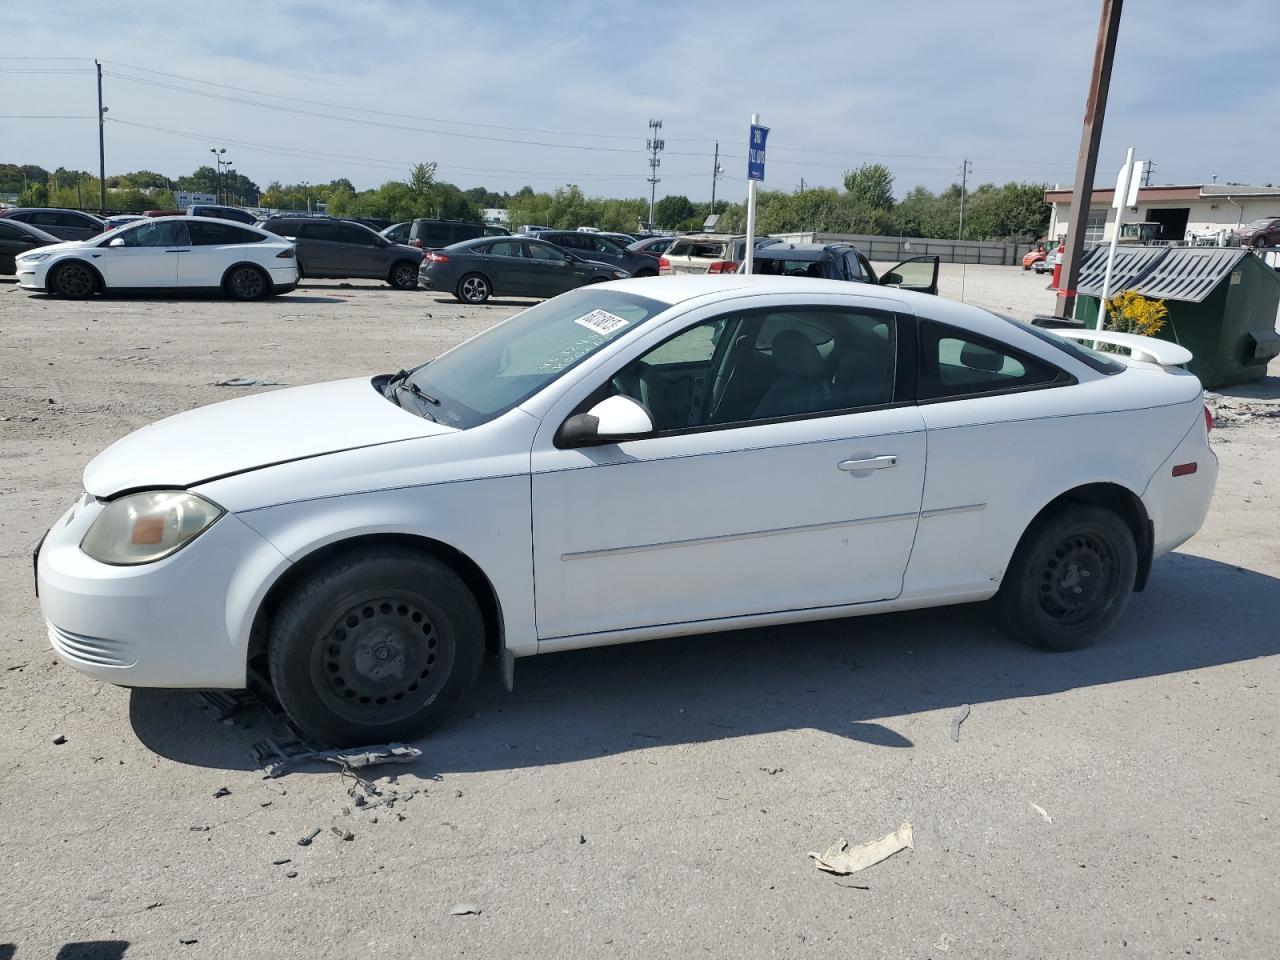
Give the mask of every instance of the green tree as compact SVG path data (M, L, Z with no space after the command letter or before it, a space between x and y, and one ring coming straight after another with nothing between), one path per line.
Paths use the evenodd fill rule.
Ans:
M873 163L863 165L845 172L843 182L845 188L855 206L870 210L888 210L894 207L893 189L894 179L892 172L883 164Z
M668 195L655 203L654 215L657 225L669 229L678 228L695 216L696 210L693 203L684 195Z

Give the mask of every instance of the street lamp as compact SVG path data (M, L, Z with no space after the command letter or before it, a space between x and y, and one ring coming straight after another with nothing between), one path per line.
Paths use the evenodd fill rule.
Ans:
M304 196L308 214L311 214L311 200L309 194L309 188L311 184L310 182L305 180L300 182L300 184L304 191Z
M214 148L210 147L210 152L214 154L216 166L215 194L216 202L221 202L222 186L222 176L223 156L226 152L226 148Z

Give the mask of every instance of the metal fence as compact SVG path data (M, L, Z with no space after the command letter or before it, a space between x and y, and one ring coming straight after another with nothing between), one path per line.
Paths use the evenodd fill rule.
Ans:
M806 233L773 234L788 242L801 243L849 243L859 248L870 260L893 262L916 256L936 255L944 262L1003 265L1020 264L1023 256L1035 246L1031 243L1004 243L984 241L969 241L928 238L896 237L804 232Z

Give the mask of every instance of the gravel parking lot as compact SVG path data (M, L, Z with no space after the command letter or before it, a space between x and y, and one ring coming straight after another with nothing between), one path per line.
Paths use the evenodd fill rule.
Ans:
M215 386L236 376L298 384L407 366L514 312L522 300L468 308L442 296L362 283L315 282L269 302L109 299L76 304L32 296L0 283L0 767L0 960L54 957L504 956L517 957L778 956L960 958L1273 956L1280 931L1280 753L1280 522L1280 372L1223 400L1213 440L1222 468L1213 508L1202 533L1157 566L1114 633L1093 649L1070 655L1037 654L994 632L982 607L902 614L607 648L519 661L513 695L488 671L471 709L427 741L416 764L373 771L393 806L358 806L351 781L328 769L263 780L251 747L272 731L265 712L245 709L226 724L210 716L194 692L131 691L95 683L54 661L32 592L31 545L81 490L83 464L115 438L167 414L270 387ZM1005 266L963 270L965 299L1026 317L1053 308L1044 278ZM806 855L843 836L859 844L906 822L914 826L914 847L847 879L819 873ZM941 293L959 297L961 268L945 266ZM971 708L953 740L953 719Z

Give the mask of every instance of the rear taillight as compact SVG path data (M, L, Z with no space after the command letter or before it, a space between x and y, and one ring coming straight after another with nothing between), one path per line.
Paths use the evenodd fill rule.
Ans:
M296 257L296 252L294 248L290 247L279 252L275 257L279 259L292 259Z
M736 273L738 265L735 261L714 261L709 265L707 273L712 274L731 274Z
M448 256L433 251L425 253L424 260L435 263L445 263L449 260Z
M1204 411L1204 418L1206 433L1209 433L1214 428L1214 422L1212 413L1209 407L1205 404Z
M659 257L659 273L670 273L672 268L671 263L666 257Z

